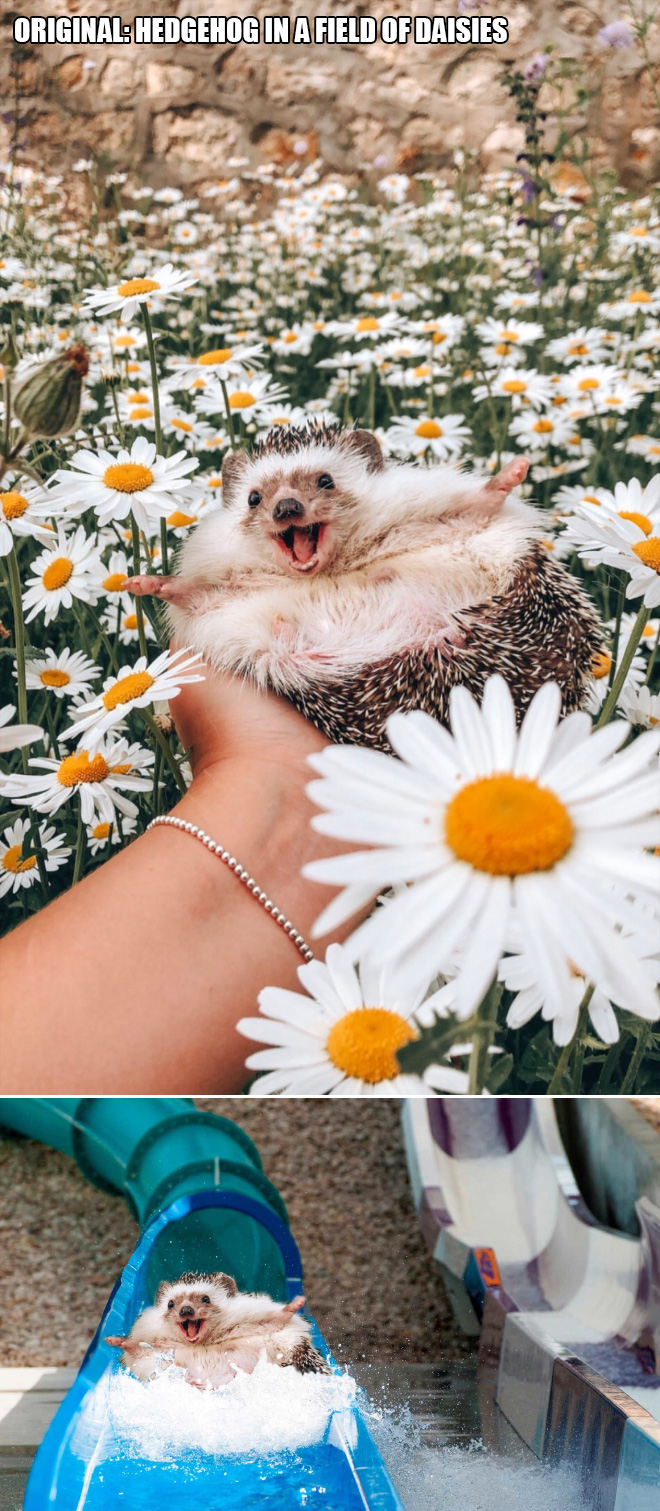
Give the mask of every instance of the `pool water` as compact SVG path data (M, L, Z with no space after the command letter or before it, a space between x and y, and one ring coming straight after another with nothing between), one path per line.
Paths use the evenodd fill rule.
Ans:
M225 1457L221 1460L198 1453L187 1461L160 1463L132 1459L130 1466L130 1485L121 1459L107 1460L93 1472L85 1502L85 1511L120 1511L123 1504L132 1511L210 1511L304 1511L363 1511L363 1503L346 1459L338 1448L318 1444L313 1449L247 1461Z

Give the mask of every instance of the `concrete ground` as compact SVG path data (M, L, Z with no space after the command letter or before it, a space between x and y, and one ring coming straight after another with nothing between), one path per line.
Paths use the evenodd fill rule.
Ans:
M198 1099L197 1105L235 1119L257 1143L266 1175L281 1191L303 1259L306 1291L312 1311L335 1354L344 1362L405 1360L413 1364L469 1355L475 1344L461 1334L451 1315L437 1271L419 1233L408 1182L400 1125L398 1101L251 1101L246 1098ZM95 1329L111 1286L134 1247L138 1229L123 1202L90 1186L71 1160L39 1144L16 1137L0 1138L0 1366L78 1366Z

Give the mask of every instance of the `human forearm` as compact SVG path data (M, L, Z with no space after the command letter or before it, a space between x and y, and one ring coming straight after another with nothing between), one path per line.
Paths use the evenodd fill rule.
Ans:
M294 945L226 866L187 835L163 827L146 834L10 936L4 945L2 1002L0 1006L0 1089L10 1093L94 1093L233 1092L245 1082L244 1059L251 1046L234 1030L237 1019L254 1014L258 992L265 984L295 987L300 956ZM301 879L303 862L325 852L327 842L312 831L302 771L236 757L203 769L173 813L199 825L232 851L306 939L326 897L325 890Z

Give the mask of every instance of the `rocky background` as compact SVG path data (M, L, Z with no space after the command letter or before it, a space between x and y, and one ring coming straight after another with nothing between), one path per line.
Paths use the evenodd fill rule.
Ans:
M302 1254L307 1298L326 1339L341 1362L406 1360L411 1363L461 1357L475 1348L454 1323L436 1267L421 1237L409 1188L400 1125L400 1104L395 1101L253 1101L240 1099L195 1099L199 1107L221 1113L244 1127L259 1149L267 1177L277 1186L288 1208L291 1227ZM124 1202L89 1185L72 1160L36 1142L10 1136L0 1140L0 1365L79 1365L92 1337L111 1287L135 1245L139 1231Z
M566 90L570 134L587 127L594 153L634 186L656 175L660 153L658 98L639 48L603 47L597 32L623 14L618 0L576 5L572 0L511 0L500 9L510 20L507 45L327 45L203 45L13 46L11 27L15 15L45 14L35 0L15 9L10 0L0 0L0 87L5 115L0 125L0 160L8 154L18 84L21 160L46 173L67 171L79 158L98 157L112 170L134 169L156 187L169 183L201 190L223 176L231 156L286 165L320 155L329 168L344 173L414 171L449 163L457 147L469 148L483 168L510 163L523 142L512 104L501 83L507 64L522 65L551 43L562 57L583 61L587 85L598 90L598 98L580 104L571 85ZM255 0L162 0L152 7L139 0L52 0L47 14L159 15L368 14L373 15L456 14L457 0L429 8L426 0L373 0L372 4L306 6L303 0L285 0L263 7ZM660 80L660 25L654 24L646 39L648 66Z

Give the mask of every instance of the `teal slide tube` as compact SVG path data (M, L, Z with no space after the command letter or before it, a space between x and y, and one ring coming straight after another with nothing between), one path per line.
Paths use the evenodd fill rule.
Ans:
M287 1210L277 1190L264 1176L257 1148L240 1127L221 1116L197 1110L189 1098L98 1098L0 1098L0 1131L3 1127L49 1145L74 1158L85 1177L97 1187L123 1196L141 1228L181 1196L200 1191L228 1191L260 1201L288 1226ZM148 1286L153 1295L161 1279L176 1279L184 1270L209 1271L225 1269L234 1275L241 1290L266 1290L277 1299L287 1299L281 1252L269 1233L243 1212L221 1213L211 1209L192 1212L184 1221L165 1229L152 1257Z

